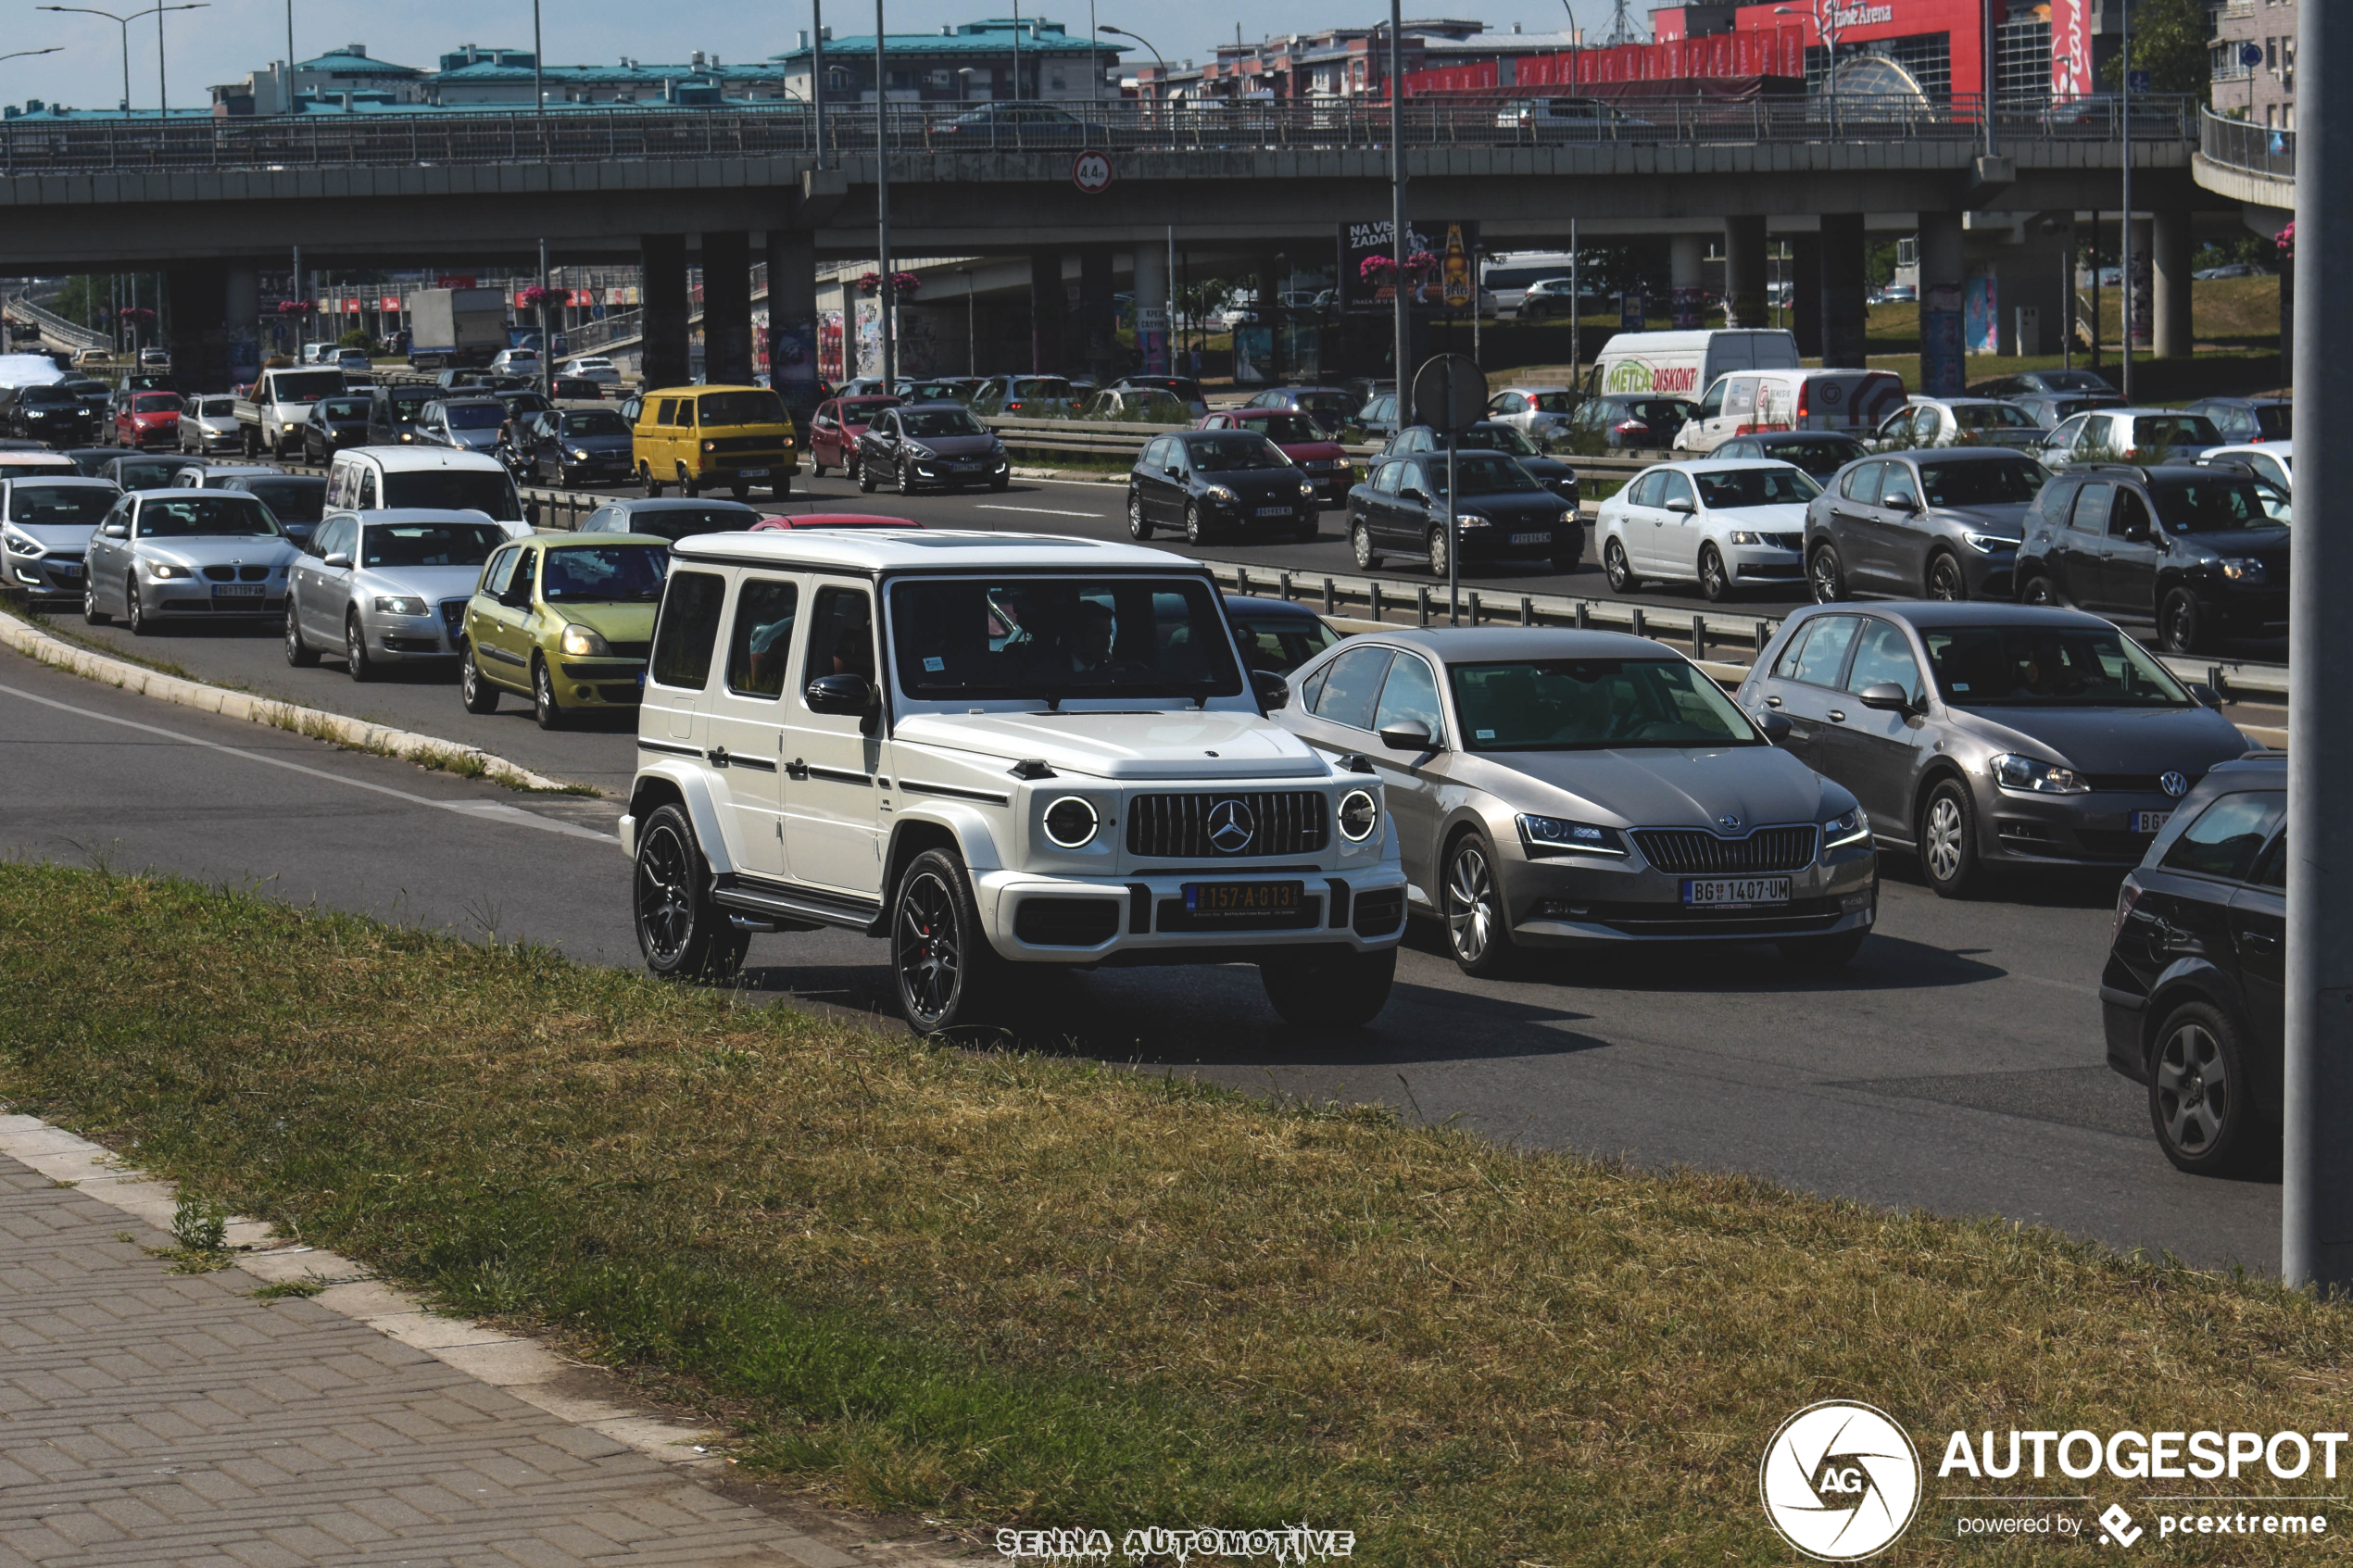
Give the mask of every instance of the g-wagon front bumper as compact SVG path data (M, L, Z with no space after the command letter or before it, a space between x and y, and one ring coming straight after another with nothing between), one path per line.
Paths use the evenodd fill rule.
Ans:
M1076 965L1255 961L1266 954L1334 947L1370 952L1396 946L1405 927L1406 883L1394 860L1344 871L1212 871L1139 875L1129 879L1068 877L1017 871L987 872L975 878L975 897L993 947L1007 960Z

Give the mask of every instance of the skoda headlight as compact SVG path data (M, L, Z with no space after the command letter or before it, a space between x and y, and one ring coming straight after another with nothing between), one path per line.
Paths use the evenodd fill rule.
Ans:
M1525 848L1532 855L1590 854L1623 858L1629 853L1622 834L1617 829L1545 816L1520 814L1516 819Z
M1370 790L1357 789L1349 792L1341 800L1338 813L1340 830L1344 839L1351 843L1363 843L1378 831L1380 822L1380 807L1375 796Z
M1825 849L1838 848L1868 840L1871 834L1868 813L1859 805L1825 823L1823 829Z
M2226 558L2217 563L2221 574L2226 580L2245 585L2261 584L2267 578L2262 561L2249 558Z
M2069 796L2089 793L2091 785L2076 771L2041 759L2012 754L1994 756L1988 766L2001 788L2025 793Z
M188 579L194 575L190 568L167 562L152 562L148 563L150 574L157 580Z
M576 623L569 623L562 629L560 647L563 654L570 657L612 657L611 650L605 639L594 629Z
M1754 546L1766 545L1770 542L1767 535L1752 531L1733 531L1729 537L1730 543L1736 546Z
M1046 836L1057 847L1066 849L1081 848L1093 840L1100 828L1100 816L1092 804L1082 797L1066 796L1051 802L1044 814L1043 826Z
M417 618L429 614L427 604L422 597L402 596L374 597L373 603L376 613L384 615Z
M1964 532L1963 538L1968 546L1980 553L1988 555L1999 552L2017 549L2020 541L2007 536L1993 535L1975 532Z

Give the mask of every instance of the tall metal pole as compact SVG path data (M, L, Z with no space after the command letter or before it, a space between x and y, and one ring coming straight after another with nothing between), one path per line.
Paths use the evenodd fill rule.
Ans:
M2331 696L2331 681L2353 648L2353 628L2341 612L2344 593L2353 583L2353 531L2343 517L2353 475L2353 448L2323 440L2314 443L2308 521L2292 533L2288 848L2286 918L2283 1267L2286 1283L2341 1292L2353 1283L2353 820L2341 808L2346 779L2353 778L2353 713ZM2344 104L2353 74L2353 11L2339 4L2308 4L2299 10L2296 253L2295 338L2295 417L2312 432L2330 432L2353 410L2353 359L2343 351L2353 324L2353 301L2324 262L2353 243L2353 119Z
M164 26L164 12L169 7L157 6L155 11L157 29L158 56L158 120L168 119L168 85L166 74L166 56Z
M876 175L879 340L883 392L887 395L895 390L896 379L894 326L895 298L889 230L887 166L887 112L884 0L875 0L875 67L876 118Z
M1012 7L1013 31L1013 100L1017 103L1021 98L1021 86L1022 79L1020 55L1020 35L1019 0L1013 0Z
M822 19L822 0L812 0L812 58L811 97L812 111L812 132L815 143L815 168L821 170L825 168L824 105L824 30Z
M1581 288L1580 256L1578 221L1572 218L1569 227L1571 298L1571 332L1572 389L1581 384Z
M285 89L286 95L285 113L293 113L294 74L296 64L294 21L294 0L286 0L286 30L287 46Z
M2120 50L2120 127L2123 152L2120 245L2122 288L2120 390L2129 406L2134 397L2134 329L2139 293L2134 268L2133 167L2131 33L2130 29L2130 0L2121 0L2119 7L2122 41Z
M533 8L534 29L534 56L533 76L535 91L535 114L545 115L545 98L543 74L544 54L542 40L541 0L534 0Z
M1406 218L1406 178L1403 143L1402 19L1402 0L1390 0L1389 73L1392 201L1394 358L1399 429L1412 422L1412 367L1410 361L1410 311L1405 267L1409 251Z
M550 330L547 297L550 275L548 243L544 237L538 241L538 285L541 291L536 312L539 330L542 393L552 400L554 358L553 334Z

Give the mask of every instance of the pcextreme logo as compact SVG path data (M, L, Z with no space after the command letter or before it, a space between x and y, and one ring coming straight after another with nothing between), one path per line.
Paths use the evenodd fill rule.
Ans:
M1867 1403L1828 1399L1803 1409L1781 1424L1768 1444L1760 1466L1760 1495L1768 1518L1788 1544L1810 1558L1831 1562L1857 1562L1883 1550L1900 1537L1915 1516L1921 1493L1921 1461L1907 1434L1883 1412Z

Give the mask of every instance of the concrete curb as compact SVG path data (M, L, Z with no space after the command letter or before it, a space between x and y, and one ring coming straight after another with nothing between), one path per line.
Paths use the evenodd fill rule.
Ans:
M485 777L514 788L563 793L576 787L533 771L492 753L437 738L169 675L75 646L5 611L0 611L0 643L52 666L132 692L210 713L271 726L359 750L387 754L416 762L436 760L478 765Z
M606 1369L561 1357L534 1339L467 1320L431 1312L420 1299L378 1279L371 1269L326 1250L279 1236L263 1222L233 1216L225 1227L235 1267L260 1284L298 1284L319 1287L310 1299L558 1418L710 1483L724 1481L729 1466L720 1431L682 1424L631 1396L623 1379ZM179 1197L176 1185L122 1163L109 1150L32 1116L10 1113L0 1105L0 1153L170 1237ZM771 1549L801 1568L859 1568L862 1561L771 1518L777 1531Z

